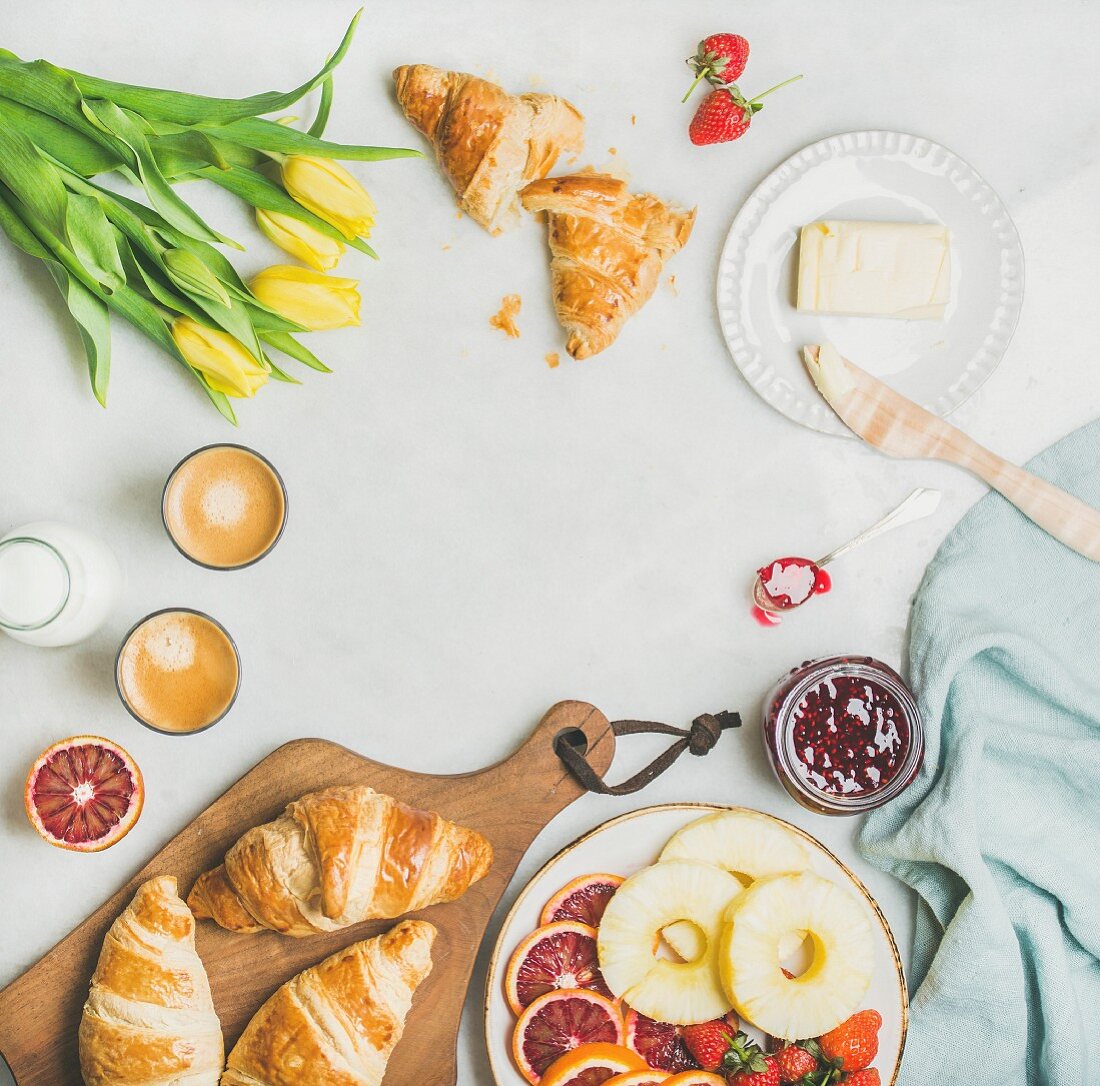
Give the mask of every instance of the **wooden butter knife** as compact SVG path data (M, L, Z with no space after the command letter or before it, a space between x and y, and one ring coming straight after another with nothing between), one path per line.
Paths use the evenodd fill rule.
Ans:
M820 393L846 425L869 444L892 457L906 459L936 459L953 463L976 475L1001 494L1041 528L1079 554L1100 562L1100 512L1059 488L994 454L953 426L903 396L841 356L829 345L804 347L804 363Z

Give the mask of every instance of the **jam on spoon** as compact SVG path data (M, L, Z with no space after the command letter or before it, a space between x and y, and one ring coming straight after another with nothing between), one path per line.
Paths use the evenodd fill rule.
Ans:
M766 626L779 625L781 612L796 609L814 596L828 592L832 586L831 576L823 568L830 562L887 531L930 515L938 506L941 492L920 487L889 514L856 537L816 561L801 557L777 558L759 569L753 589L753 606L750 612L759 624Z

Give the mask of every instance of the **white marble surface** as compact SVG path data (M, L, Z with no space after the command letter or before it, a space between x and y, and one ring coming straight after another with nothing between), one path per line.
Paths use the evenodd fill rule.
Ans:
M685 722L700 711L735 706L748 722L704 762L682 763L639 798L582 800L544 830L511 890L564 843L599 820L646 803L682 799L745 803L792 819L820 836L869 882L906 946L912 910L905 890L860 862L851 845L856 823L807 815L769 779L756 728L762 695L780 673L807 657L854 650L900 662L910 599L938 542L982 489L948 467L891 463L857 444L799 429L756 400L733 367L718 332L713 300L716 260L731 217L757 181L787 155L820 136L855 128L890 127L933 137L970 160L1005 199L1023 236L1029 277L1022 321L1002 368L956 418L977 438L1020 460L1100 412L1095 195L1100 185L1093 58L1078 44L1100 33L1100 8L1080 3L928 2L902 5L782 0L752 5L563 0L552 5L376 0L336 81L333 138L419 146L389 95L388 72L398 63L421 60L490 74L514 89L549 88L574 100L588 116L589 161L624 166L639 186L700 206L696 236L672 266L679 294L663 288L603 358L549 370L542 356L563 346L548 299L544 235L534 223L495 241L457 214L430 161L353 166L379 202L378 265L352 253L339 271L363 277L364 327L313 337L337 372L263 390L234 434L159 352L118 322L110 410L99 410L87 389L78 342L44 269L0 244L0 529L43 516L80 522L107 537L128 570L128 588L106 629L83 647L41 652L0 638L0 984L16 977L262 755L294 736L327 736L378 758L427 771L468 770L506 755L552 702L568 696L591 700L609 714ZM10 0L0 18L0 43L16 52L136 82L239 95L295 84L335 46L353 4L131 0ZM110 667L121 634L142 613L180 603L218 615L240 642L246 681L234 713L214 731L188 739L162 738L135 725L115 698ZM178 556L158 523L158 497L166 472L191 447L233 437L258 447L283 470L291 495L291 525L272 557L242 573L207 573ZM139 827L109 853L84 858L47 848L25 822L20 794L27 765L52 740L82 730L114 735L140 760L149 790ZM780 552L821 552L876 517L920 483L945 490L940 513L837 568L837 591L776 631L759 631L744 614L747 579L756 564ZM740 144L697 150L686 141L685 57L705 32L742 31L754 46L745 87L759 89L799 70L807 79L775 98ZM207 187L190 194L224 231L249 243L239 265L249 272L279 257L255 232L243 207ZM481 1036L479 970L467 1008L460 1082L489 1086ZM522 293L521 340L507 340L486 322L505 293ZM658 746L624 745L621 773Z

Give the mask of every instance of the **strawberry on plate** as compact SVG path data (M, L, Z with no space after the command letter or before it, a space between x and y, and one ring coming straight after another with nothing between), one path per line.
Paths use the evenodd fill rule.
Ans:
M693 1025L682 1027L684 1043L700 1068L709 1071L715 1071L720 1069L738 1031L737 1017L731 1011L728 1017Z
M846 1076L843 1080L844 1086L881 1086L881 1079L878 1070L874 1068L869 1068L856 1071Z
M818 1058L807 1048L798 1043L786 1045L773 1053L779 1068L780 1083L796 1083L806 1075L818 1070Z
M875 1058L878 1051L878 1032L882 1024L882 1015L877 1010L869 1009L857 1012L832 1030L818 1038L823 1058L835 1067L845 1071L859 1071L868 1067Z
M749 42L740 35L725 33L712 34L700 42L696 54L685 61L695 71L696 78L681 102L686 102L699 83L704 79L717 86L733 83L743 74L749 55Z

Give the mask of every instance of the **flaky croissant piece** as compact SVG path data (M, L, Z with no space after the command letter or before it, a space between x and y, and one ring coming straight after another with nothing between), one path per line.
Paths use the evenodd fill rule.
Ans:
M79 1028L79 1063L86 1086L162 1086L171 1082L191 1086L217 1086L224 1062L223 1038L204 968L195 950L195 924L191 913L176 892L176 879L161 876L143 884L128 907L111 926L105 938Z
M494 235L519 223L518 190L529 181L547 176L562 153L578 153L583 146L584 118L568 101L553 95L534 93L511 95L495 84L468 74L420 64L398 67L393 74L398 99L409 121L433 143L439 163L458 195L461 208Z
M197 919L211 918L228 931L256 932L266 928L297 937L336 930L367 920L395 918L427 906L456 899L487 872L492 862L492 846L479 834L434 814L412 808L365 786L332 788L309 794L290 804L277 820L247 831L226 855L223 865L199 877L187 900Z
M554 301L559 321L570 334L566 349L576 359L585 359L605 349L615 340L627 320L651 298L666 260L685 246L694 225L695 213L666 204L651 194L631 194L625 182L609 175L583 172L572 175L538 180L526 186L520 194L524 208L532 212L546 212Z
M381 1086L389 1058L400 1039L415 991L431 970L431 949L437 930L426 922L411 921L400 924L385 935L355 944L297 975L274 993L250 1021L230 1055L220 1086Z

